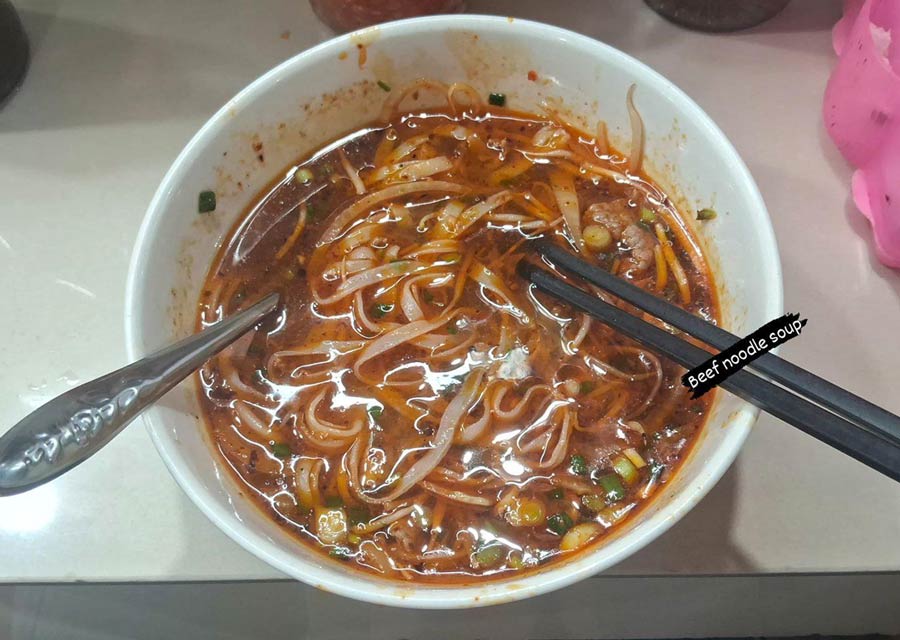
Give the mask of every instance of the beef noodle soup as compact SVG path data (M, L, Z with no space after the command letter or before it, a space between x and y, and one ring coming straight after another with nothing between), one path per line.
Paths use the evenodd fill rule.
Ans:
M535 291L515 274L517 261L532 256L528 240L546 236L640 286L713 321L718 316L709 269L681 213L641 170L642 124L631 102L635 142L627 155L610 148L603 126L591 136L553 117L523 113L482 101L470 87L428 82L397 95L383 121L343 138L297 165L259 197L230 234L211 269L200 301L199 326L209 326L273 290L283 297L279 314L208 363L200 372L203 411L216 446L250 496L283 527L307 545L351 567L391 578L437 583L510 576L562 559L605 540L670 480L702 428L712 398L690 399L679 379L683 370L603 325ZM399 107L410 94L437 89L448 92L447 107L403 112Z

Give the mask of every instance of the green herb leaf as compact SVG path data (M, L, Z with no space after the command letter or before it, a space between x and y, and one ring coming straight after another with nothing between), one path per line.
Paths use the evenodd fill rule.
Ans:
M579 394L584 395L591 393L596 387L595 383L591 381L585 381L580 384L579 389Z
M434 300L434 296L429 291L425 290L423 293L423 300L427 303L431 304Z
M291 456L292 452L290 447L288 444L279 442L272 445L271 448L273 454L278 458L287 458Z
M697 220L705 221L715 219L717 216L717 212L713 209L709 208L705 208L697 211Z
M626 494L624 487L618 476L610 474L599 478L597 482L604 491L607 503L612 503L623 499Z
M654 223L656 219L656 214L650 209L646 207L642 207L640 213L641 218L641 222L649 225Z
M347 561L353 557L353 553L349 548L343 547L333 547L329 552L329 556L335 559L343 561Z
M377 84L382 90L386 92L390 92L391 90L391 86L381 80L377 80Z
M451 335L457 335L458 333L458 329L456 325L454 324L448 324L447 327L447 333Z
M198 202L198 213L207 213L215 211L217 204L216 199L216 195L214 191L207 190L199 193Z
M368 409L368 413L373 421L377 422L381 418L383 414L383 408L379 406L373 406Z
M565 534L574 524L571 518L564 511L550 516L547 520L547 528L552 532L560 536Z
M582 496L581 500L583 505L592 511L598 512L606 508L607 504L605 498L596 494L587 494Z
M302 184L308 184L315 178L311 170L307 168L300 168L295 172L294 177L296 181Z
M571 456L569 465L571 472L577 475L587 475L588 471L588 467L585 458L577 453Z
M473 554L473 559L478 567L490 567L496 565L504 556L504 546L498 543L494 543L484 546Z
M506 95L501 93L489 93L489 104L501 107L505 106L506 102Z

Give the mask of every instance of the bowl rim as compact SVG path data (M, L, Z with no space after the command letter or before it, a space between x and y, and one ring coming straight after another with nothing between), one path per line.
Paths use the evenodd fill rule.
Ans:
M728 429L734 432L729 441L723 443L689 490L683 491L653 515L640 535L621 544L615 552L601 557L602 547L537 573L504 581L471 582L458 585L408 585L397 583L397 589L385 588L356 579L356 571L341 572L312 564L280 550L260 532L237 520L231 512L215 503L205 488L170 455L168 439L150 411L141 416L155 448L178 485L205 516L241 547L287 575L327 591L366 602L402 607L432 609L463 608L506 603L554 591L593 575L623 560L664 533L702 499L733 463L759 413L758 409L746 403L729 418ZM148 206L138 232L130 260L125 293L125 338L128 357L133 361L145 355L141 346L143 295L149 283L145 277L150 257L148 249L165 215L164 204L185 169L193 163L233 109L239 109L267 91L294 68L313 65L337 53L363 34L377 28L381 39L426 29L485 30L518 29L544 40L559 40L562 44L594 48L600 58L615 61L641 75L676 100L695 123L705 129L747 191L752 210L756 210L761 241L767 255L759 271L767 292L765 316L778 318L783 312L783 283L780 257L772 223L757 185L732 143L710 117L681 89L643 62L599 40L559 27L525 19L469 14L416 17L387 23L341 35L300 52L258 77L225 103L191 138L167 171Z

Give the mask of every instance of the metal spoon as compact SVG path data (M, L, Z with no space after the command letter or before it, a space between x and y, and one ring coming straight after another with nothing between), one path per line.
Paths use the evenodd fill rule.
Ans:
M118 370L72 389L41 406L23 419L0 438L0 496L17 494L29 490L49 481L78 465L103 447L142 411L160 398L209 359L239 338L278 306L279 294L272 293L250 307L215 325Z

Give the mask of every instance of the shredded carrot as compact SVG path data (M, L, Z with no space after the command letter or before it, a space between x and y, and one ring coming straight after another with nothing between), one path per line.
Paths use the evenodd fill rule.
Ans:
M522 208L539 218L549 222L559 218L560 214L547 207L536 195L521 193L514 193L513 198Z
M439 532L446 510L446 504L444 500L437 498L433 511L432 510L431 527L432 531Z
M668 279L668 270L662 248L659 244L654 247L654 254L656 266L656 291L662 291L665 289Z
M688 304L691 300L691 294L689 284L685 273L660 223L657 222L654 226L661 247L669 267L672 271L674 277L683 303Z
M704 261L701 249L695 239L691 237L686 228L684 221L667 205L657 207L656 212L663 220L672 232L681 249L690 257L695 269L696 273L706 273L708 269Z
M349 490L349 480L347 472L341 464L337 477L337 487L339 495L345 504L351 504L355 502L355 500Z
M381 385L372 387L372 391L383 403L399 413L409 420L416 420L426 412L423 410L419 410L409 405L403 397L398 393L388 388L382 387Z

